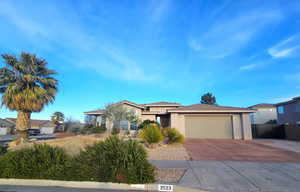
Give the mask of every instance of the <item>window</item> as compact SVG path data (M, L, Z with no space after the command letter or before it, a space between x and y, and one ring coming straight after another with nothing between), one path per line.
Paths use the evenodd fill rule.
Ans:
M278 114L284 114L284 106L278 106L277 108Z
M120 124L120 128L123 130L128 130L129 126L129 122L127 121L121 121Z
M130 123L130 130L138 130L138 127L136 123Z

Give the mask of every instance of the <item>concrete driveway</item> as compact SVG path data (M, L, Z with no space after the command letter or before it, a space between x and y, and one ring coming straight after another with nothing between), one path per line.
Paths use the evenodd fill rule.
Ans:
M216 192L281 192L285 191L294 192L299 191L300 187L300 163L274 163L252 162L224 161L189 161L190 167L180 181L178 185L186 186Z
M254 140L249 140L247 141L243 140L221 139L188 139L184 144L184 146L187 150L192 160L204 160L227 161L239 161L262 162L300 162L300 153L294 151L281 148L270 145L266 145L267 143L261 142L257 142Z

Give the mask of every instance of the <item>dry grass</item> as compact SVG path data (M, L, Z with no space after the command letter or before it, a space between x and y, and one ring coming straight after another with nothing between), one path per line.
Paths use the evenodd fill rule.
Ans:
M67 153L71 155L76 155L83 149L87 146L103 140L105 138L103 137L97 137L94 135L78 135L76 136L68 137L50 140L42 141L35 142L38 143L44 143L54 146L60 147L66 150Z
M52 146L55 146L63 148L69 154L73 156L73 155L77 155L80 151L81 150L85 148L86 146L91 145L97 142L104 140L106 136L104 135L99 136L93 135L75 135L77 136L72 136L54 139L50 140L36 141L9 148L13 150L29 147L32 146L34 144L39 144L44 143L48 144Z

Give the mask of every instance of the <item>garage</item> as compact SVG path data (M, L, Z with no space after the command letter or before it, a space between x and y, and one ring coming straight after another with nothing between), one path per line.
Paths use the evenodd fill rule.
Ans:
M233 137L233 131L232 120L230 115L185 115L185 119L186 137L191 138L205 138L224 139L232 139Z

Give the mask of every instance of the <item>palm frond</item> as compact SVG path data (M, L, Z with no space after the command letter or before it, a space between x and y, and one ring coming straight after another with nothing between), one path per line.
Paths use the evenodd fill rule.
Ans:
M34 54L22 52L19 60L14 56L7 54L3 54L2 57L6 63L6 67L0 68L0 93L3 93L2 100L2 105L4 105L8 108L12 110L18 110L32 112L37 112L42 110L44 106L48 104L53 102L57 93L57 80L50 75L56 74L55 71L47 68L47 64L46 60L39 58Z

